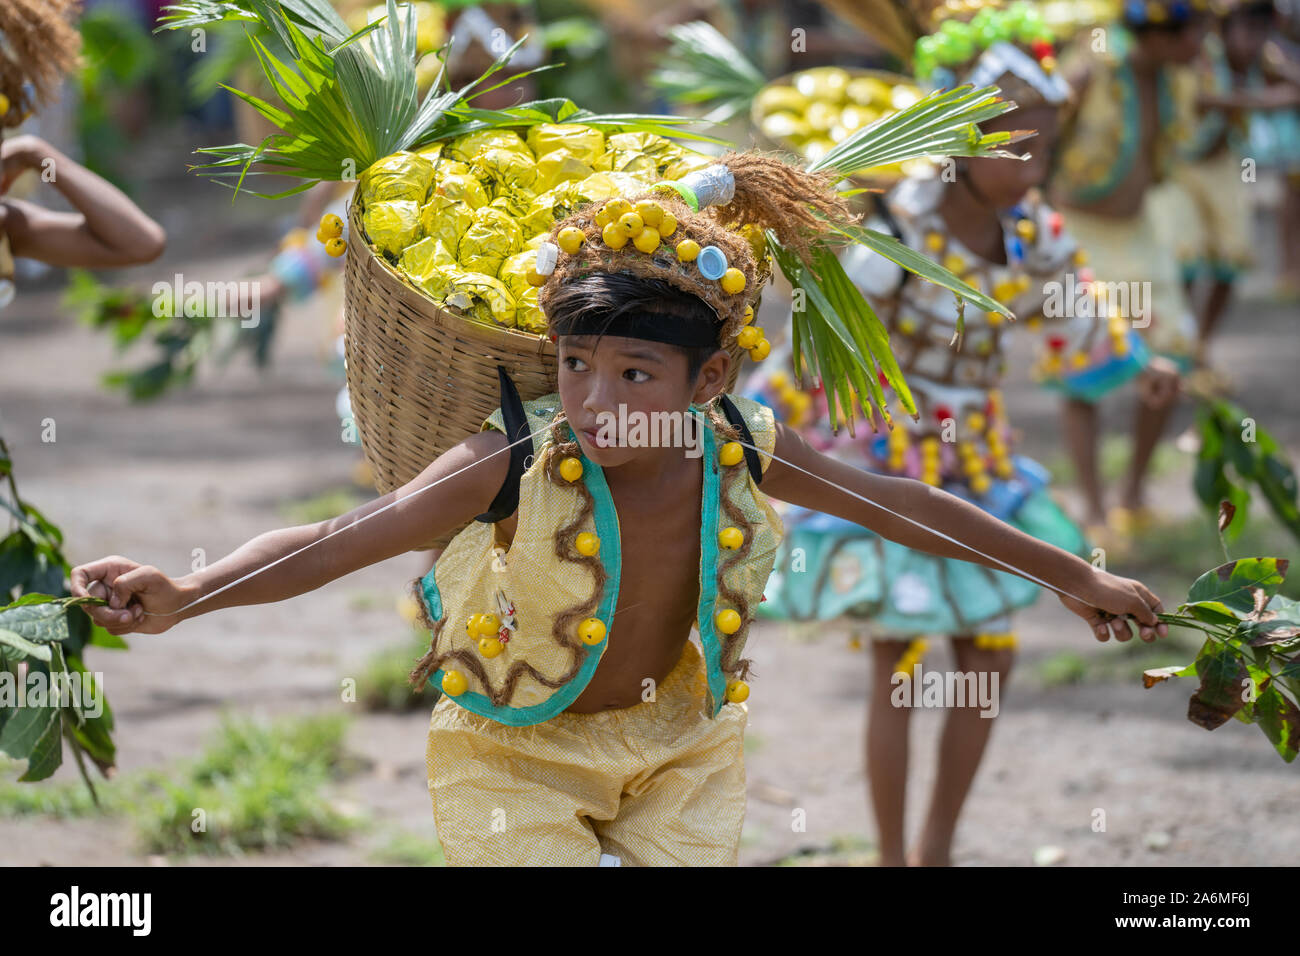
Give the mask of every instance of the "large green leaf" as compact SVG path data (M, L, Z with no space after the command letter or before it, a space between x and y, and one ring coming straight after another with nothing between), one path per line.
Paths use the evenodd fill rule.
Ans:
M1202 575L1194 582L1188 593L1188 605L1203 605L1219 610L1226 608L1235 615L1243 618L1257 608L1258 594L1262 592L1264 603L1275 594L1285 578L1289 561L1269 556L1232 561Z
M38 644L27 640L14 631L0 628L0 658L11 660L21 660L32 658L47 662L51 661L51 650L49 644Z
M8 708L8 718L0 731L0 751L17 760L28 760L28 768L20 781L36 781L50 776L61 763L61 728L60 709L56 706L28 706Z
M1278 752L1288 763L1294 760L1300 747L1300 709L1274 687L1268 687L1258 698L1255 703L1255 714L1260 727Z
M56 600L40 603L21 600L8 608L0 611L0 628L14 632L32 643L45 644L68 639L68 628L64 603ZM34 597L49 599L49 595L24 595L25 600Z
M1208 640L1195 662L1197 675L1201 678L1201 684L1189 701L1188 719L1207 730L1212 730L1221 725L1241 709L1245 701L1243 693L1249 678L1246 666L1232 649Z

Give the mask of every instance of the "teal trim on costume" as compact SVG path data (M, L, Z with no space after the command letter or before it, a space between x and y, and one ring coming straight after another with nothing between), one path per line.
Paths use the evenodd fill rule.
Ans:
M594 673L612 632L621 576L621 539L616 510L601 468L580 452L583 468L583 478L593 498L593 515L596 532L601 544L598 554L607 576L603 596L595 615L606 624L606 635L601 643L590 647L583 665L573 679L557 689L546 701L523 708L495 705L486 695L468 690L451 698L467 710L509 726L525 726L549 720L571 705L586 687ZM435 689L441 692L442 668L428 677ZM432 569L425 578L432 579ZM438 599L439 617L442 603ZM436 582L433 593L437 600Z
M1040 586L1017 575L954 558L941 558L897 544L851 522L808 513L805 521L789 521L780 556L765 589L767 600L758 611L759 617L789 621L827 621L845 618L869 621L872 631L880 637L901 639L938 634L970 634L1018 609L1034 604L1041 592ZM1081 557L1087 553L1083 534L1058 507L1044 487L1031 492L1006 520L1011 526ZM794 549L804 550L804 570L786 573Z
M1129 351L1124 358L1112 357L1105 363L1085 370L1076 375L1066 376L1060 381L1046 382L1046 387L1063 392L1068 397L1091 403L1097 402L1107 394L1136 377L1151 360L1150 350L1140 336L1131 330L1128 335Z
M722 647L715 630L714 617L717 595L718 543L718 518L720 509L719 472L713 432L694 404L690 409L702 421L704 470L701 512L701 533L700 597L697 609L697 625L705 657L712 708L712 716L716 716L725 702L726 681L721 669Z

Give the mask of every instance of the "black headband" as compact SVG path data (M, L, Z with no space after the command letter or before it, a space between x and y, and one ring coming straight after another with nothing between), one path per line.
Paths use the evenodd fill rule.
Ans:
M713 346L718 348L722 324L720 320L706 323L686 320L671 314L643 312L620 312L611 316L608 312L586 311L554 321L552 328L557 335L608 335L638 339L691 348Z

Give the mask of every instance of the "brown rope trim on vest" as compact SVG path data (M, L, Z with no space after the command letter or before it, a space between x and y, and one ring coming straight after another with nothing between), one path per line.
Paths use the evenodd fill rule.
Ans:
M559 464L566 456L580 457L580 448L576 441L565 441L560 430L562 410L550 424L552 443L544 449L541 465L547 477L557 486L573 489L579 493L582 503L578 515L555 534L555 553L560 559L585 565L593 574L593 597L559 613L553 621L552 640L572 653L573 661L567 671L557 678L548 678L525 660L516 661L510 666L500 687L493 687L481 660L472 650L464 649L438 654L437 641L446 620L446 614L434 625L430 651L422 657L410 675L411 682L418 687L448 661L456 661L477 679L494 705L505 706L512 699L519 681L527 674L543 686L556 689L570 682L577 674L585 661L587 648L576 635L576 624L595 613L603 596L607 575L599 557L579 554L575 546L576 538L594 511L594 499L584 482L570 483L559 473ZM428 621L421 591L417 591L422 621ZM413 582L418 587L420 578Z

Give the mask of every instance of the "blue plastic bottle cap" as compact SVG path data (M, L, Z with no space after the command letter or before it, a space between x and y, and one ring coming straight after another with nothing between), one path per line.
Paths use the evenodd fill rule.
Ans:
M719 247L711 245L701 249L696 261L700 273L706 278L712 280L720 279L728 267L726 255Z

